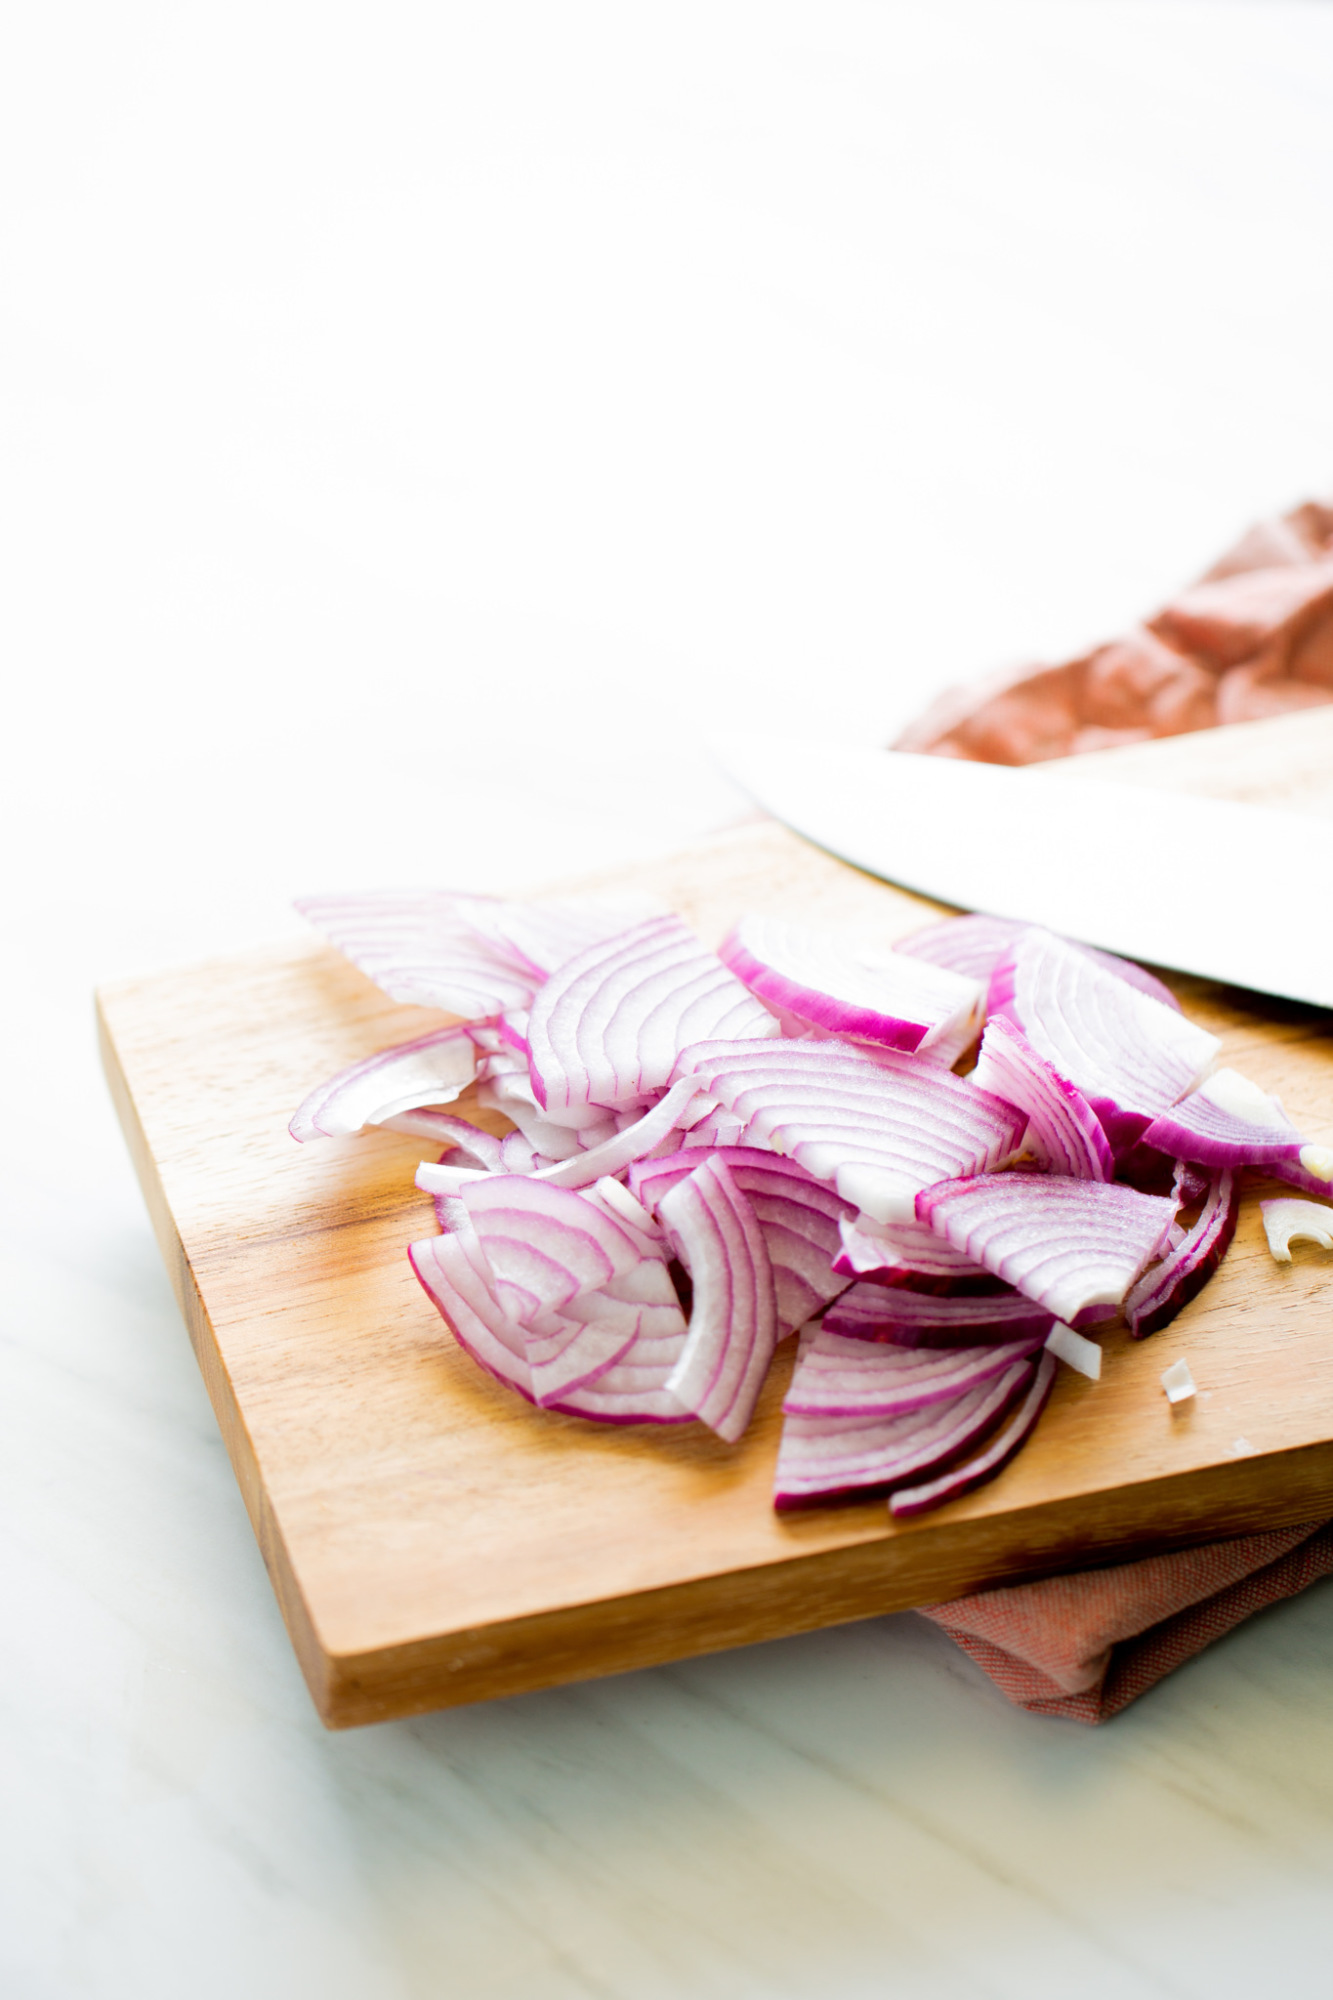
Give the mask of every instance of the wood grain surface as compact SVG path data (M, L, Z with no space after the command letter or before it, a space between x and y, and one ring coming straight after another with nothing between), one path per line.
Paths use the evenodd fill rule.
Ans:
M197 1355L300 1662L322 1719L335 1728L612 1672L932 1601L1006 1579L1333 1513L1333 1257L1312 1251L1279 1268L1262 1243L1257 1192L1247 1196L1235 1245L1218 1277L1167 1331L1142 1344L1111 1331L1099 1384L1063 1371L1035 1440L994 1484L914 1523L893 1525L882 1500L777 1518L770 1491L791 1344L778 1361L747 1437L728 1447L701 1428L607 1427L536 1411L492 1382L459 1351L410 1271L405 1245L436 1228L430 1204L411 1184L420 1142L388 1134L296 1146L286 1132L291 1111L313 1085L344 1065L446 1018L395 1004L314 938L103 989L98 1004L107 1074ZM755 821L659 865L597 879L661 893L712 943L744 908L847 923L888 941L928 921L935 908L838 863L768 821ZM1329 810L1333 796L1333 715L1319 713L1083 760L1105 774ZM1179 980L1187 1011L1223 1036L1227 1059L1276 1092L1311 1139L1333 1143L1333 1050L1329 1016ZM1173 1411L1159 1387L1161 1370L1186 1355L1203 1394ZM1156 893L1186 893L1196 857L1179 857Z

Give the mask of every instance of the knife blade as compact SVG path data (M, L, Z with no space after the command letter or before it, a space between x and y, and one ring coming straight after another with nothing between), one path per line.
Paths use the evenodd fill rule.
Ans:
M1013 768L779 736L753 735L715 746L724 770L764 809L813 842L872 874L960 908L1027 921L1135 959L1323 1007L1333 1007L1333 928L1326 913L1327 885L1333 885L1333 823L1269 807L1048 772L1039 767Z

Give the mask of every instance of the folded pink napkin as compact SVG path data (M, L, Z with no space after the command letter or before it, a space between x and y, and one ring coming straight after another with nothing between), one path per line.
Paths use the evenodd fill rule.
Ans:
M1273 1530L1170 1554L984 1592L924 1609L924 1614L942 1627L986 1672L1010 1701L1031 1711L1095 1724L1117 1713L1172 1670L1261 1609L1296 1594L1333 1570L1333 1522Z

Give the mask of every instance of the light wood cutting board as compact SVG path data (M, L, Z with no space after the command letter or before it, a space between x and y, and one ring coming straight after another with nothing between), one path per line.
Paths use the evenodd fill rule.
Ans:
M1248 1196L1236 1242L1219 1276L1170 1328L1145 1344L1111 1333L1098 1385L1063 1371L1036 1438L994 1484L918 1522L892 1526L882 1501L777 1518L770 1497L789 1342L744 1441L726 1447L702 1429L608 1428L536 1411L493 1383L458 1350L410 1271L404 1246L435 1228L430 1202L411 1185L420 1142L388 1134L295 1146L286 1121L309 1088L345 1064L445 1019L391 1003L335 953L314 939L106 988L98 997L106 1070L197 1355L298 1656L322 1719L337 1728L649 1664L937 1600L997 1581L1333 1513L1333 1256L1303 1251L1294 1267L1275 1266L1262 1242L1257 1195ZM744 908L869 925L887 940L920 926L935 908L855 872L763 820L621 880L665 895L712 943ZM1292 782L1306 809L1333 808L1333 710L1081 761L1104 775L1279 799ZM1279 1094L1311 1138L1333 1142L1333 1043L1330 1017L1180 980L1188 1012L1224 1037L1227 1059ZM1158 1384L1162 1368L1184 1354L1204 1394L1173 1413ZM1186 893L1203 856L1177 856L1154 893Z

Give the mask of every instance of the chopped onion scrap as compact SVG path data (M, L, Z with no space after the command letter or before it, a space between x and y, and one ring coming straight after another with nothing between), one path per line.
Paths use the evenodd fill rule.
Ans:
M1258 1167L1307 1192L1333 1191L1333 1149L1303 1137L1274 1098L1216 1060L1219 1048L1151 973L1025 925L982 916L957 918L882 947L767 918L743 917L717 955L672 914L589 904L515 904L436 891L310 900L305 913L395 999L441 1007L464 1019L369 1057L310 1093L291 1122L300 1141L386 1127L433 1142L445 1157L420 1164L416 1184L433 1196L441 1233L410 1245L412 1267L464 1351L501 1384L549 1412L608 1423L703 1423L734 1444L750 1423L779 1339L802 1330L783 1413L775 1486L778 1509L886 1494L895 1519L909 1519L993 1479L1034 1433L1061 1360L1096 1381L1103 1350L1078 1329L1122 1318L1137 1338L1163 1327L1201 1288L1227 1250L1237 1223L1241 1166ZM1284 1262L1297 1239L1333 1248L1333 1207L1290 1198L1262 1204L1271 1249ZM511 1128L500 1138L447 1108L468 1093ZM966 1079L949 1067L985 1027L978 1062ZM1168 1397L1194 1393L1180 1362L1162 1377Z
M1310 1242L1323 1249L1333 1249L1333 1209L1307 1200L1283 1197L1262 1201L1260 1207L1269 1248L1276 1262L1292 1262L1290 1245L1294 1242Z

